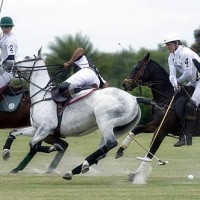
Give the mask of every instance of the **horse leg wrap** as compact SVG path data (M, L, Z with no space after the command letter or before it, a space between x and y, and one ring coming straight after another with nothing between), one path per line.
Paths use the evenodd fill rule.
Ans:
M49 147L49 153L53 151L64 151L64 153L68 146L68 143L63 140L59 139L60 140L56 140L58 141L54 143L53 146Z
M87 160L89 164L90 165L97 164L99 160L105 157L107 152L110 150L104 145L104 146L96 151L90 155L84 160Z
M127 137L123 140L118 150L117 151L115 158L116 159L122 157L124 153L124 150L127 149L127 148L132 141L134 136L136 135L132 132L131 132L129 133L128 133Z
M89 165L90 166L94 164L97 164L99 160L105 157L107 152L111 149L111 147L110 145L108 149L107 146L104 145L104 146L93 153L86 158L85 160L88 161ZM83 163L82 163L71 171L72 173L72 175L79 174L82 172L82 167ZM115 145L116 147L116 144ZM113 145L112 146L113 148Z
M98 159L99 160L106 156L106 154L108 151L107 147L105 146L103 146L103 147L99 149L85 159L86 160L88 161L89 165L90 166L94 164L97 164L98 163ZM82 171L82 167L83 163L81 164L72 170L72 174L74 175L76 174L80 174Z
M51 153L53 151L50 151L50 148L52 147L46 146L39 146L37 150L39 152L47 153Z
M129 145L133 139L134 135L135 137L134 133L130 132L123 142L121 143L120 147L124 149L126 149Z
M10 149L12 144L14 140L15 138L16 140L15 136L14 136L10 134L7 139L5 145L4 143L3 149Z
M42 141L41 141L36 144L32 146L32 143L29 143L30 147L30 151L32 151L39 152L39 151L41 147Z
M80 174L82 171L82 164L80 164L80 165L76 167L71 171L73 175Z

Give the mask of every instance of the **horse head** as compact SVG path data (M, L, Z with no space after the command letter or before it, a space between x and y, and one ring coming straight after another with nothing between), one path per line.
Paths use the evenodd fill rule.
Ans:
M38 69L46 67L45 63L41 55L41 52L42 48L40 48L36 57L35 55L31 57L30 56L26 56L25 58L20 61L16 62L14 66L14 70L21 76L24 78L29 80L33 71L40 70Z
M144 75L146 74L144 74L148 64L150 60L150 53L146 53L148 54L136 64L133 68L131 72L128 77L128 78L125 79L122 85L124 89L124 90L129 91L127 90L132 90L143 83L145 80L144 81L145 76Z

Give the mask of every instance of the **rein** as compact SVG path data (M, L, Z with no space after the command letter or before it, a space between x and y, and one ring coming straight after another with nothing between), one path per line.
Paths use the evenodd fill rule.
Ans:
M133 79L131 78L123 80L133 84L138 85L141 80L138 79L143 76L144 72L149 61L149 60L146 62L143 61L143 63L142 61L143 65L136 75L137 76Z
M142 62L142 66L140 70L138 72L134 78L135 79L131 78L123 80L125 81L132 84L132 85L136 85L137 87L142 86L146 86L150 88L157 93L166 98L167 98L166 95L165 95L159 91L152 87L152 86L157 85L159 85L165 83L169 81L169 79L159 80L154 81L144 82L141 80L144 75L145 71L147 68L148 62L149 64L150 59L149 58L146 62L144 61Z
M33 59L29 59L15 63L14 69L17 71L18 76L22 78L30 84L32 84L38 88L39 88L39 91L38 91L29 98L32 98L40 92L43 91L45 91L44 97L48 91L49 93L49 90L52 85L51 86L53 79L56 77L51 78L45 87L41 87L31 81L30 82L30 78L32 74L34 71L38 71L47 70L47 67L51 67L64 66L60 64L56 65L47 65L35 66L35 64L40 60L44 60L41 58L35 58ZM20 70L16 69L18 68L23 68L28 69L25 71L30 72L30 74L28 78L27 78L21 74ZM29 67L17 65L24 62L31 62L34 61L33 65L31 68ZM31 106L31 107L38 103L43 101L47 101L52 100L52 96L51 98L44 98L36 102L34 102ZM55 75L57 76L65 70L65 68L62 72L59 72Z

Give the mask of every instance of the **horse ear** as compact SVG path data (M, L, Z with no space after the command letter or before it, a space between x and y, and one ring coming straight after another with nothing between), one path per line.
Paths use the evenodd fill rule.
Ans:
M150 58L150 53L148 52L144 59L145 62L148 62Z
M42 58L41 53L42 49L42 45L41 47L38 51L38 56L36 57L41 58Z

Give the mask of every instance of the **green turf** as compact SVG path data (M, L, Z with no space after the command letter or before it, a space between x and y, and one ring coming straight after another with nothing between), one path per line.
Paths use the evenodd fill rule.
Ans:
M28 143L30 138L19 136L14 142L11 152L11 158L7 161L0 160L0 199L5 200L41 200L61 199L71 200L75 200L79 199L84 200L146 200L192 200L199 199L200 183L200 138L193 138L193 146L187 147L174 148L173 145L177 140L173 138L166 138L156 155L162 160L168 160L169 164L160 167L155 159L151 164L152 168L152 172L145 185L137 185L127 181L128 174L136 170L140 163L135 157L145 155L145 151L133 141L132 145L126 152L123 158L115 160L114 158L117 148L108 153L107 157L100 161L99 165L94 165L87 174L74 176L71 181L67 181L61 178L65 173L82 162L84 158L97 148L100 138L99 133L94 133L86 136L70 138L68 140L70 145L66 153L55 174L44 174L55 153L47 154L38 153L26 169L18 174L10 174L9 171L19 163L25 155L29 148ZM147 148L152 136L151 134L142 134L136 137L137 141ZM6 139L9 130L1 130L0 146L2 146ZM187 177L190 173L194 175L194 180L188 180ZM122 141L123 137L118 140Z

